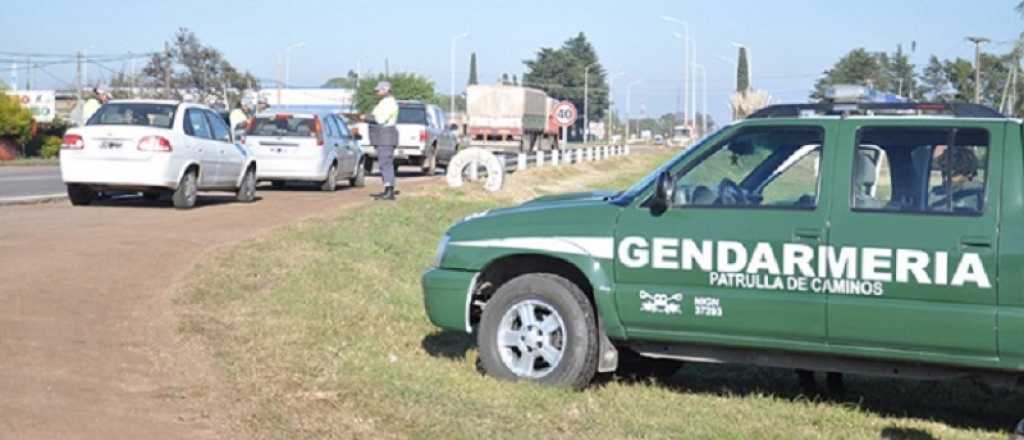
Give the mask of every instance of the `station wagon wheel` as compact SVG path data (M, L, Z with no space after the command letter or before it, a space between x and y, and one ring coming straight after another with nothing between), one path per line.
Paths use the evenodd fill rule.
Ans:
M197 174L194 169L186 172L182 178L177 188L174 192L172 197L173 203L175 208L182 209L192 208L196 204L198 190L197 183Z
M485 308L477 334L481 363L486 374L505 380L531 380L545 384L575 388L585 388L596 372L598 353L598 342L595 313L589 300L576 285L556 275L539 273L519 276L500 286Z

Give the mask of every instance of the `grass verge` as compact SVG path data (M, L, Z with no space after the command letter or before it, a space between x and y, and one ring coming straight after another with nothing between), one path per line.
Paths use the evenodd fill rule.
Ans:
M475 211L518 202L546 193L626 186L669 156L664 152L571 167L539 169L513 175L508 190L496 196L473 189L433 188L402 197L397 203L369 205L331 218L310 220L224 251L202 265L179 294L182 333L206 346L227 383L225 392L232 404L223 409L237 425L230 428L244 438L743 438L1004 438L1024 407L1022 398L990 396L968 382L932 383L848 377L849 397L834 399L802 397L793 374L782 370L713 365L686 365L670 378L638 379L607 377L583 392L499 382L478 373L473 338L462 333L441 331L429 325L423 312L419 276L432 260L437 239L452 222Z
M27 158L17 158L13 160L5 161L0 161L0 167L7 166L55 166L59 165L59 158L29 157Z

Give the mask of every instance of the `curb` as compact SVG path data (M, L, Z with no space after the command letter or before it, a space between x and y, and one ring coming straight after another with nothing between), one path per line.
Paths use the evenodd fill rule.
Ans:
M66 193L57 193L53 194L17 197L0 198L0 207L5 206L30 205L57 202L66 200L68 197Z

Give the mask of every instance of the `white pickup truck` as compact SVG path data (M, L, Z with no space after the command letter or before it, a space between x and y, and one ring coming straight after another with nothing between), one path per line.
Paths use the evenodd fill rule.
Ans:
M445 165L458 150L458 139L454 130L448 127L444 112L437 106L414 101L398 101L399 113L396 127L399 132L399 143L395 152L395 166L410 165L420 167L424 174L433 175L439 163ZM366 122L355 125L361 140L362 150L366 158L364 165L369 172L377 156L375 147L368 138L369 131Z

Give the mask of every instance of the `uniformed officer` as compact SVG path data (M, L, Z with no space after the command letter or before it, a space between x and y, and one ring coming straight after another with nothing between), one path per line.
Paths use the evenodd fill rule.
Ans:
M381 99L371 112L376 124L370 126L371 142L375 147L384 186L384 191L373 196L378 200L395 200L395 180L394 151L398 142L398 132L396 125L399 109L396 101L391 94L391 84L386 81L381 81L376 85L375 90L377 94Z

